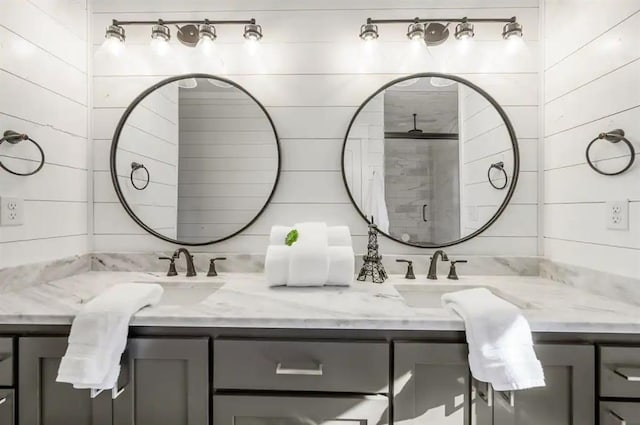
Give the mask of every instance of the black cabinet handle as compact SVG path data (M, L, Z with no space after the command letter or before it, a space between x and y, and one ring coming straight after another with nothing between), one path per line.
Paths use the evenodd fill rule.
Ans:
M428 204L423 204L422 209L422 218L423 222L427 222L429 220L426 217L426 210L428 206Z

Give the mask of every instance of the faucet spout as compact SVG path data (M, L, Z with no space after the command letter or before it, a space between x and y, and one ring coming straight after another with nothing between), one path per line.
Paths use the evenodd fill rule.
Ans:
M193 255L185 248L179 248L174 252L173 257L177 259L179 258L181 253L184 253L185 255L187 269L186 276L188 277L192 277L197 275L194 264L193 259Z
M427 278L433 280L437 280L437 262L439 257L444 261L449 261L447 254L442 250L437 250L431 258L431 260L428 273Z

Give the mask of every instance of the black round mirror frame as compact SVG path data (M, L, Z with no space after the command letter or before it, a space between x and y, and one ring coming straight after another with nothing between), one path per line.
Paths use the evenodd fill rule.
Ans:
M379 94L388 88L398 83L408 80L418 78L430 78L434 77L453 80L474 90L483 96L497 111L503 120L512 142L514 164L511 182L505 198L494 215L480 228L474 232L457 240L438 244L413 244L394 237L387 233L383 232L378 229L378 232L390 239L405 245L424 249L441 248L456 245L469 240L479 235L485 231L494 223L495 223L504 211L513 196L518 180L520 166L519 149L516 134L512 124L505 112L495 99L485 91L476 85L465 79L454 75L438 73L417 73L396 79L384 85L366 99L359 107L356 111L350 122L345 135L342 150L342 175L344 184L350 199L352 203L364 220L369 224L369 221L366 215L357 204L348 185L345 168L345 152L350 131L362 109L374 98Z
M233 81L220 77L203 73L192 73L170 77L163 80L146 89L132 101L123 114L119 121L113 136L110 152L110 170L112 182L118 198L123 207L129 216L141 227L150 234L158 238L171 243L187 246L202 246L209 245L227 240L239 234L252 225L260 216L265 210L270 203L273 197L280 178L281 164L281 152L278 134L272 119L263 105L251 94L241 86ZM274 134L277 152L277 164L276 177L271 191L263 206L253 218L243 227L231 234L222 238L206 242L197 243L180 241L170 238L155 231L146 225L134 212L126 200L121 188L118 178L116 167L116 159L118 144L121 133L128 118L137 105L142 101L150 94L159 88L176 81L193 78L214 79L234 87L240 90L256 103L264 113L269 122Z

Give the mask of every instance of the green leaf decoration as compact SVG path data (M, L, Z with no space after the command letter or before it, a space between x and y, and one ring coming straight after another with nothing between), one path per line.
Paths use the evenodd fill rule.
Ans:
M286 236L285 240L285 244L288 246L292 246L298 239L299 234L297 229L292 229Z

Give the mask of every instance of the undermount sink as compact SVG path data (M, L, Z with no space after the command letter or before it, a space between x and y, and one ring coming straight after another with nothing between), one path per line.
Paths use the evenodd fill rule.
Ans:
M534 305L490 286L484 285L445 284L444 284L436 284L424 283L426 284L394 285L395 288L400 294L408 306L415 308L442 308L441 299L442 295L446 293L459 291L467 289L482 288L487 289L500 298L513 304L523 310L529 310L535 308Z
M158 305L165 306L184 306L197 304L203 301L222 287L225 283L220 281L206 282L195 282L186 280L174 281L149 281L134 282L142 284L154 283L163 287L163 295Z

